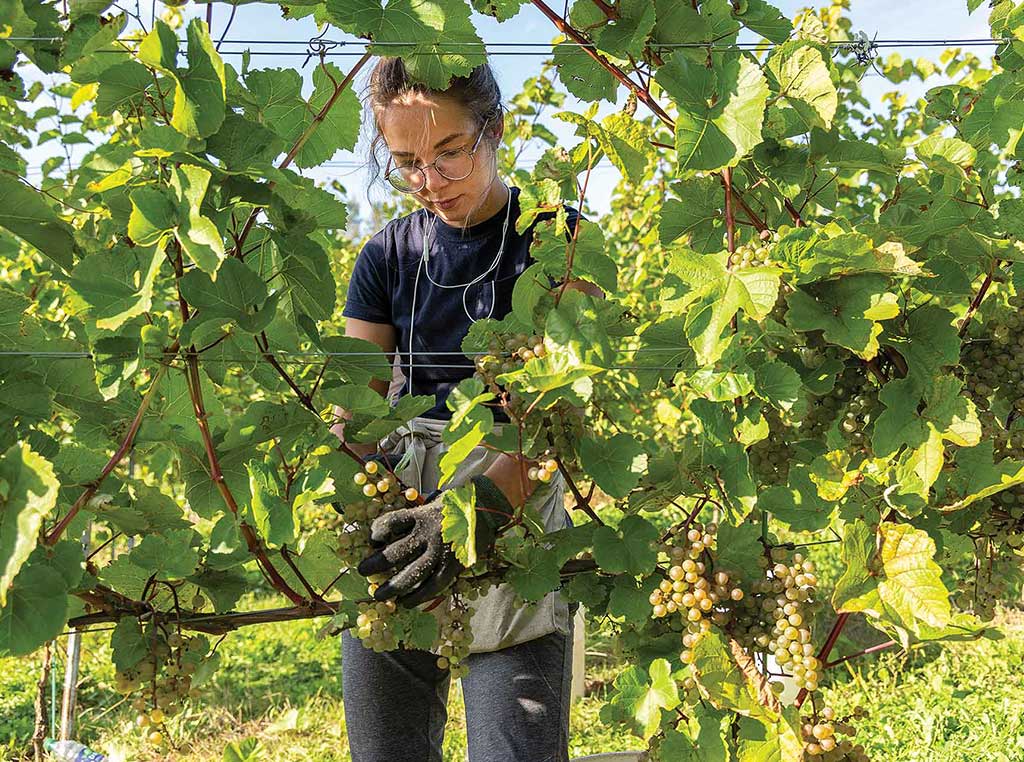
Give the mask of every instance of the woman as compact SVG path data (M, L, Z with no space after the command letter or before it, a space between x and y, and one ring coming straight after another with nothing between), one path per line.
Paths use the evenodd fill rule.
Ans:
M445 450L440 437L450 413L444 403L451 389L475 370L459 348L472 322L486 317L501 318L511 310L512 285L528 264L531 231L517 235L518 189L508 187L496 174L496 150L504 130L500 91L489 65L481 65L443 91L433 91L411 80L400 58L383 58L370 75L369 97L376 134L370 154L377 169L376 150L386 150L385 177L395 188L412 196L423 208L389 223L368 241L358 257L348 289L346 335L375 342L392 358L397 349L405 382L400 392L435 396L435 406L380 443L382 451L400 455L411 449L410 465L397 475L426 495L438 485L438 461ZM514 590L502 584L481 598L471 619L473 638L463 681L470 762L560 762L566 759L571 675L572 611L557 590L529 609L513 606ZM435 654L410 649L375 653L347 632L343 636L343 692L350 747L354 762L440 762L450 673ZM491 505L519 506L528 501L540 511L549 532L570 524L562 502L564 483L560 477L534 490L521 475L527 466L515 457L477 447L446 487L472 480ZM379 536L384 549L366 561L377 571L388 568L405 584L392 591L401 602L420 601L447 583L435 561L408 551L415 532L440 544L439 511L435 505L418 515L433 518ZM370 385L384 396L389 389L385 381ZM371 445L353 448L362 455L375 449ZM595 293L589 283L569 284ZM508 420L497 411L495 422ZM334 430L343 438L343 423Z

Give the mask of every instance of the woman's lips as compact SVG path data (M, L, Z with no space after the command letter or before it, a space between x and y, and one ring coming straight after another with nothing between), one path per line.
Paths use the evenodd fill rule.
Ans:
M453 208L461 197L461 193L460 195L447 200L438 201L432 202L437 209L447 211Z

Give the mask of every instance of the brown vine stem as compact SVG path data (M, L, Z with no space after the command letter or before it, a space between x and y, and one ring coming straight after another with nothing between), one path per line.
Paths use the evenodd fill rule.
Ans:
M622 84L636 94L637 98L645 104L663 123L674 129L675 123L667 113L648 91L635 83L618 67L608 61L596 51L593 44L557 14L542 0L532 0L533 5L539 9L560 31L575 42L581 45L583 50L608 71Z
M162 364L153 377L128 430L120 446L104 467L99 477L90 484L77 499L68 512L45 537L43 541L45 545L52 546L58 541L63 533L79 512L95 494L104 480L117 466L130 450L140 426L144 415L150 405L161 380L168 370L169 366Z
M897 645L897 640L891 640L866 648L857 652L837 659L821 665L824 670L858 657L882 651Z
M324 105L315 116L308 127L303 132L278 166L279 171L288 168L301 149L326 117L338 99L351 82L354 77L371 57L370 53L366 52L355 64L342 81L336 85L333 92ZM262 210L262 206L252 210L242 230L237 239L231 256L243 259L242 247L254 224L257 217ZM268 185L268 190L276 186L272 180Z
M282 557L302 584L306 589L310 596L311 600L320 603L322 600L317 592L297 567L291 558L287 547L282 545L280 552Z
M995 269L999 267L999 260L994 260L992 267L979 288L964 317L959 328L959 336L962 338L966 333L968 327L974 315L984 298L992 284Z
M186 358L187 368L186 380L210 469L210 476L232 514L238 516L239 508L220 468L219 460L214 448L203 401L198 364L195 354L190 353ZM300 594L291 588L271 562L254 529L242 520L239 527L248 549L267 576L272 586L296 605L304 605L305 601Z
M576 501L576 508L582 510L595 522L602 527L604 524L590 505L588 499L582 495L561 459L555 458L558 468L570 489Z
M202 394L201 379L198 364L198 358L193 344L186 354L186 381L210 470L210 477L216 486L229 510L235 516L239 516L239 508L221 470L209 427ZM244 521L240 521L239 527L249 550L273 587L288 598L294 604L303 606L306 602L300 594L291 588L271 562L261 542L254 529ZM179 287L178 297L183 323L189 321L189 308L181 294ZM175 266L176 276L179 281L183 274L182 254L179 246L177 250L177 260Z
M206 614L196 613L175 619L175 623L182 629L220 635L245 626L297 620L303 620L337 613L339 601L314 601L305 605L243 612L227 612L220 614ZM137 615L150 609L144 604L134 602L136 606L122 609L98 612L75 617L69 620L68 626L81 630L93 625L117 622L123 614ZM562 566L560 573L563 579L599 570L596 564L592 559L571 559ZM477 579L485 578L490 575L478 575Z
M825 642L819 652L817 658L822 664L826 663L827 656L831 651L838 639L841 632L850 616L850 614L845 612L839 614ZM807 689L801 689L796 698L796 706L800 708L808 695Z

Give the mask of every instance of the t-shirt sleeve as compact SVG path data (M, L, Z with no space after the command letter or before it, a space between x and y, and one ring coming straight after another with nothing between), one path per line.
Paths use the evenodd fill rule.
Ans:
M392 323L391 298L382 236L374 236L364 246L357 257L348 286L343 316L376 323Z

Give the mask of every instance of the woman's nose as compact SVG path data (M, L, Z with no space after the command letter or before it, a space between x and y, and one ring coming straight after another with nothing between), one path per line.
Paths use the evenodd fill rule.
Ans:
M424 175L425 181L424 189L432 193L437 190L443 188L451 181L446 178L437 171L436 167L430 166L422 169Z

